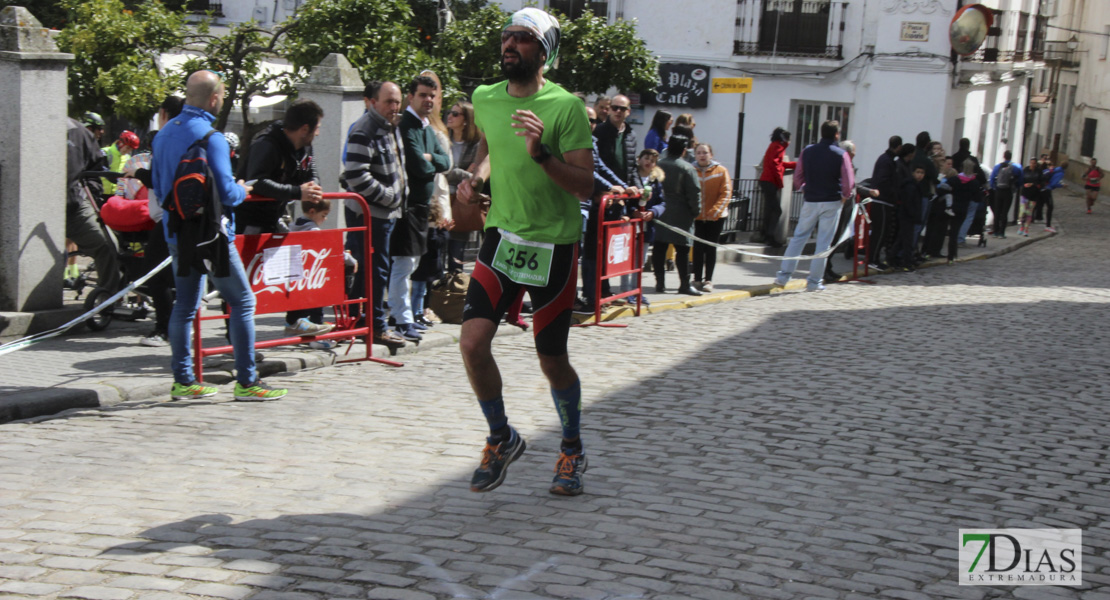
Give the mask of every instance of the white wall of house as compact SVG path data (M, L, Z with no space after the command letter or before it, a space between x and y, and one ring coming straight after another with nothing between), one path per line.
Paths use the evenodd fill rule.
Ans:
M1078 33L1080 66L1069 132L1069 156L1073 162L1072 174L1081 167L1078 163L1085 165L1092 156L1107 165L1110 155L1110 2L1088 0L1079 3L1076 10L1081 16L1081 26L1075 28L1103 34ZM1085 127L1089 119L1096 123L1092 154L1081 152Z

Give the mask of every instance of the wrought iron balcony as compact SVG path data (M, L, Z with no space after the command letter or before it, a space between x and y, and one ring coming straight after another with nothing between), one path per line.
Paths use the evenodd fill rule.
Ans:
M222 1L214 2L210 0L188 0L186 7L188 12L199 14L205 14L210 13L214 16L220 17L224 16L223 9L223 5Z
M842 0L738 0L738 13L734 46L734 55L843 59L843 41L847 2Z

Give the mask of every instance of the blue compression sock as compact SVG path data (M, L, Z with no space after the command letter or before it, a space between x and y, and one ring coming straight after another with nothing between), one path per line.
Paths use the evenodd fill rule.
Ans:
M563 439L568 440L573 440L579 437L581 409L581 389L580 380L576 380L574 384L563 390L550 389L561 422Z
M502 395L487 401L479 400L480 405L489 426L491 432L491 436L495 436L507 429L507 418L505 412L505 407Z

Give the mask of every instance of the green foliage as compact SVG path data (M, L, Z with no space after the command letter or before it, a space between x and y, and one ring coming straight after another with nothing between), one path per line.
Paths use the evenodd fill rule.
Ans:
M194 39L204 43L203 57L188 60L179 71L182 88L187 75L199 69L207 69L221 73L227 92L222 112L217 116L216 128L221 129L225 126L231 111L237 102L240 106L248 140L252 135L249 108L250 98L280 95L295 95L294 76L291 72L265 69L263 59L276 57L276 49L285 37L298 26L297 20L291 20L273 29L260 28L253 21L234 25L229 33L222 35L198 34Z
M643 40L636 35L635 21L618 21L610 26L604 17L596 16L587 10L579 19L571 21L564 16L560 17L563 32L559 57L559 67L549 72L548 78L557 82L570 91L577 91L589 94L603 93L613 85L622 91L642 93L654 89L658 84L658 58L651 54Z
M478 9L466 19L455 21L439 36L434 51L435 56L442 62L451 64L456 70L461 89L468 94L479 85L490 83L501 78L500 63L500 32L508 15L495 4Z
M300 75L306 73L331 53L342 53L358 69L364 80L392 80L400 83L408 81L421 70L429 67L430 60L419 48L417 32L412 24L414 16L412 9L406 0L308 0L297 13L298 27L288 36L282 53L294 66Z
M109 114L116 114L137 123L149 120L164 97L172 91L171 83L160 73L157 60L162 52L180 45L183 41L184 19L182 14L169 11L157 0L139 3L134 10L129 10L121 0L61 0L60 5L71 15L58 37L59 48L76 56L69 68L69 90L75 114L91 110Z

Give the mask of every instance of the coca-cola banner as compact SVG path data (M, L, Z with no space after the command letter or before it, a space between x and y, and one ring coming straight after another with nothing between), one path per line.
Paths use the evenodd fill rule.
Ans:
M634 260L634 253L636 246L636 232L632 223L618 225L606 226L605 230L607 238L607 255L602 274L606 276L631 270L638 261Z
M343 249L343 232L336 230L318 230L303 232L295 232L276 237L269 234L236 236L235 242L240 252L251 286L256 298L256 313L271 313L331 306L346 300ZM299 246L303 272L298 275L294 273L288 282L275 285L266 283L265 250L284 246ZM281 257L287 253L270 251L270 257Z

